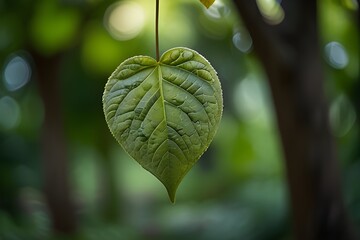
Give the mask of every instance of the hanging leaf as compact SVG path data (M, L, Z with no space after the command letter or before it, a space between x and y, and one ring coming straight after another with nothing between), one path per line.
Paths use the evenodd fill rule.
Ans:
M208 8L216 1L214 0L200 0L201 3L207 8Z
M138 56L125 60L110 77L105 87L103 98L103 105L105 117L110 130L113 135L126 152L161 181L167 189L171 201L174 202L177 188L183 178L208 147L214 136L221 118L223 101L220 83L215 71L206 59L193 50L185 48L175 48L164 53L159 62L149 56Z

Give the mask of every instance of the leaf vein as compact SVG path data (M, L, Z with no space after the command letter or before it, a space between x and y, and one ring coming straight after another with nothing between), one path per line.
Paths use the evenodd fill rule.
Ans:
M202 105L205 112L208 120L211 125L211 123L210 118L208 112L207 113L206 109L204 105L205 105L205 101L204 103L194 95L192 94L182 87L179 86L169 81L164 78L163 80L171 85L175 86L176 88L180 89L185 92L192 96Z

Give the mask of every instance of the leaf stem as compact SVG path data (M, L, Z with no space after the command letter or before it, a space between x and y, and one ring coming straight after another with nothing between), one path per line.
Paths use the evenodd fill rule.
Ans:
M155 36L156 40L155 38L156 46L156 59L159 63L160 56L159 51L159 33L158 29L159 11L159 1L161 0L156 0L156 7L155 24Z

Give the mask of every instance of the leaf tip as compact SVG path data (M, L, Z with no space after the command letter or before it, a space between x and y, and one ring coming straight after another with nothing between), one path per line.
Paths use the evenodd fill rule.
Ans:
M172 196L169 195L170 200L172 204L175 204L175 196L176 195Z
M175 204L176 193L176 189L173 189L166 187L169 198L172 204Z

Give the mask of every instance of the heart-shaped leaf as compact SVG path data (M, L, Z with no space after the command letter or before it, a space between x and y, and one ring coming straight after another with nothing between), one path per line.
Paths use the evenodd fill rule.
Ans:
M208 147L214 136L221 118L223 102L220 83L215 71L206 59L193 50L185 48L175 48L164 53L159 62L149 56L138 56L125 60L110 77L105 87L103 98L103 105L105 117L110 131L126 152L161 181L167 189L171 201L174 202L176 190L183 177L187 173Z
M216 1L214 0L200 0L201 3L207 8L208 8Z

